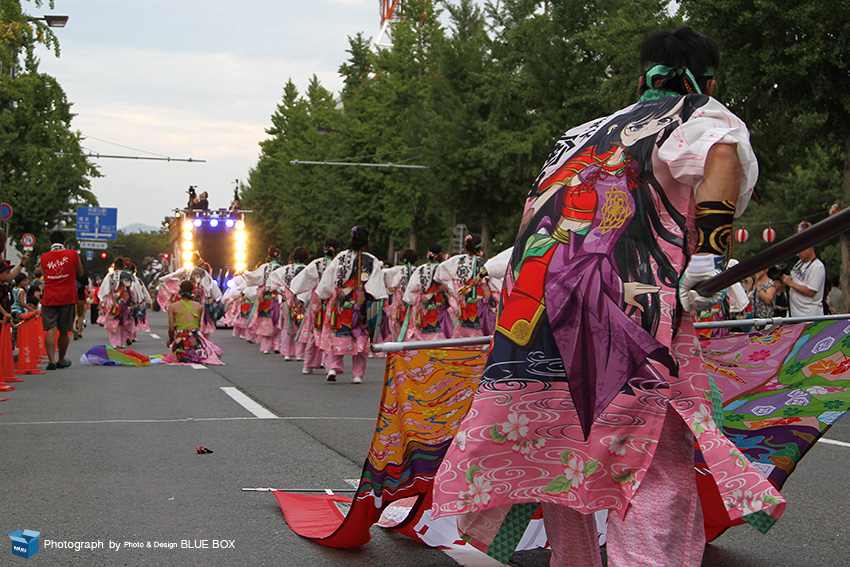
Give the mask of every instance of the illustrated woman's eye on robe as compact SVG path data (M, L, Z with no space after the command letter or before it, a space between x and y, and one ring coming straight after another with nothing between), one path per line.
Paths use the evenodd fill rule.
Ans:
M636 133L641 131L646 125L647 124L632 124L627 127L627 130L631 133Z
M664 118L660 118L657 122L657 125L661 126L665 126L673 122L674 121L673 117L662 117Z

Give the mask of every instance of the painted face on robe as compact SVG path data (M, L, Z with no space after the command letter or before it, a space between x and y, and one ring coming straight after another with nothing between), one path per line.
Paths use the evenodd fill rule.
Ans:
M620 134L620 144L625 147L630 147L640 140L649 137L654 136L659 132L672 125L681 123L681 116L682 104L685 98L680 98L678 104L668 110L663 114L659 116L653 116L643 117L631 122L627 123Z

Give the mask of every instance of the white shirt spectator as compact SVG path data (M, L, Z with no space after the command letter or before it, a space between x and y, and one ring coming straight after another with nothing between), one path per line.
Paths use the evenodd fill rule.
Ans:
M824 314L823 307L823 298L826 273L824 265L817 257L808 262L801 260L793 267L791 275L794 283L802 285L816 292L814 296L809 297L789 286L789 308L791 317L801 317L820 316Z

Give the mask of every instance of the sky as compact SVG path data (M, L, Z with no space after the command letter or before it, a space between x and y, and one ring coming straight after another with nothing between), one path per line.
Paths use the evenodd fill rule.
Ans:
M118 207L118 229L137 223L159 227L165 217L186 204L190 184L210 194L210 208L229 207L236 181L246 182L250 169L256 165L265 132L290 78L302 94L314 74L324 87L338 94L343 84L337 68L347 60L348 38L362 32L367 38L377 35L380 27L379 0L254 0L244 3L220 0L55 0L54 8L24 0L23 8L31 16L68 15L67 27L54 29L62 48L59 59L47 50L40 51L40 70L58 78L76 115L70 126L83 135L84 150L105 155L191 158L206 161L198 163L92 158L103 176L92 180L92 189L102 207Z

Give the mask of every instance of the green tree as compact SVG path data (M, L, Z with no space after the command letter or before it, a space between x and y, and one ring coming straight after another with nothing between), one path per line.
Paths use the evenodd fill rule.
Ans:
M826 0L800 3L787 0L764 2L757 0L718 0L708 3L695 0L680 0L681 10L693 27L716 38L721 46L720 91L723 98L751 127L754 146L759 153L761 178L760 190L768 203L767 214L779 219L795 220L825 215L824 204L843 196L844 207L850 206L850 99L846 94L850 84L850 4L843 0ZM841 286L850 290L850 234L841 236ZM850 308L850 294L845 293L845 312Z
M58 55L58 43L52 31L43 23L24 14L19 1L0 0L0 112L0 198L12 205L14 212L10 225L10 236L32 233L36 238L36 252L46 249L49 234L62 212L84 204L96 205L97 201L90 191L90 178L99 175L95 167L83 157L79 133L71 129L72 114L65 93L55 78L38 72L38 61L33 52L37 44L44 44ZM36 0L35 5L39 8L43 3Z

